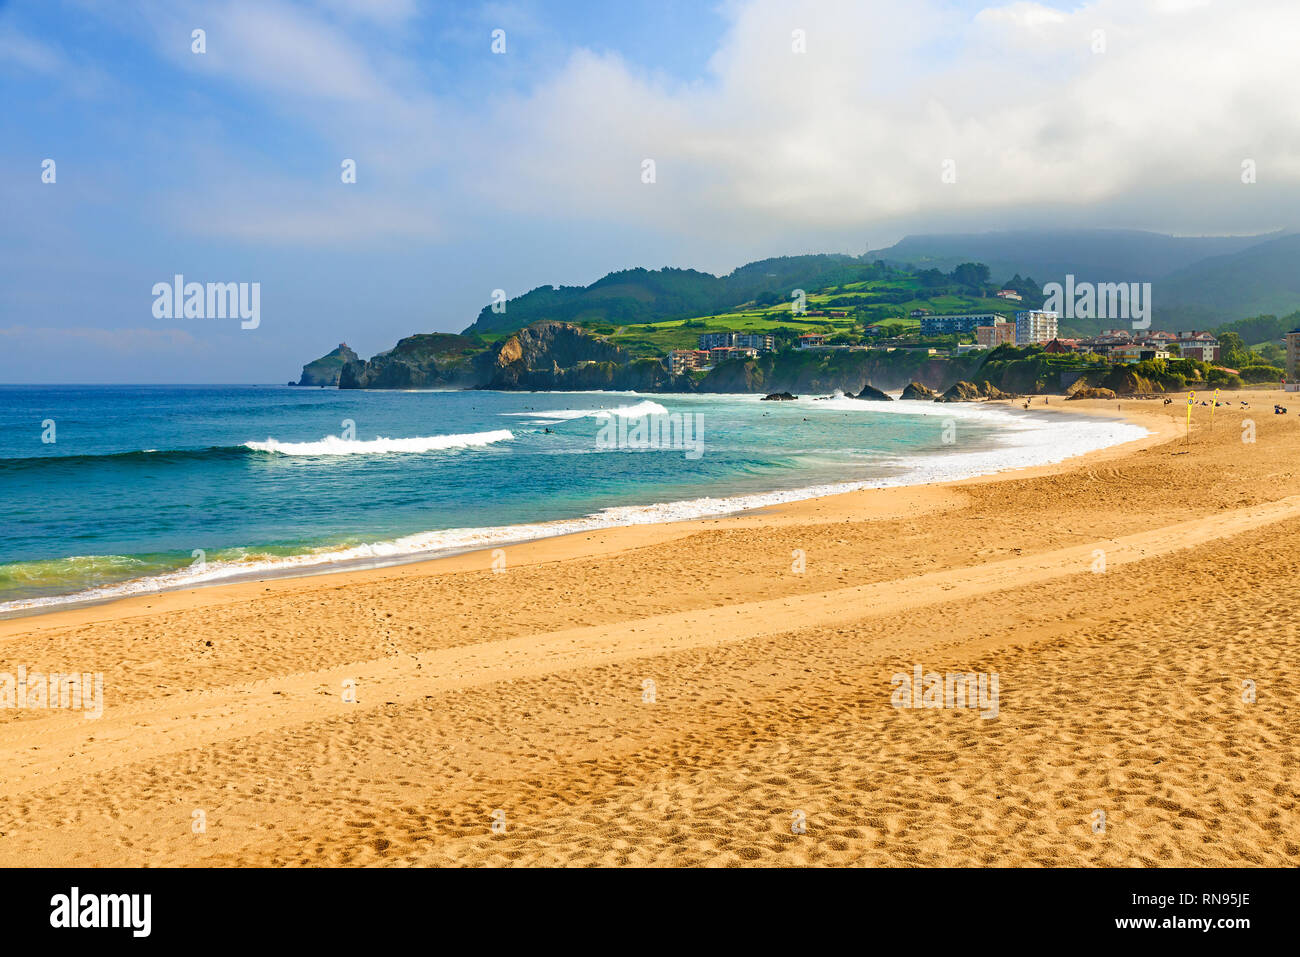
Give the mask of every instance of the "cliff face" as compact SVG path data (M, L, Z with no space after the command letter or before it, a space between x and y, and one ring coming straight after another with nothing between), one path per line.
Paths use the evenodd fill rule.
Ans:
M649 359L632 360L624 350L567 322L541 321L517 332L484 350L478 337L443 334L416 335L402 340L392 349L364 362L356 358L343 364L336 381L341 389L391 388L396 389L445 388L473 388L499 390L575 390L690 391L694 386L689 376L672 376L660 361Z
M721 363L698 384L698 391L714 393L746 392L811 394L841 392L856 396L868 385L881 390L900 389L914 381L935 388L947 387L969 365L979 360L938 360L922 352L899 350L894 352L866 351L820 351L810 350L761 355L753 359Z
M570 323L542 321L518 331L478 357L476 364L480 377L478 388L497 390L578 390L687 391L693 387L688 376L672 376L660 361L650 359L632 360L623 349Z
M387 388L391 389L468 388L508 391L600 390L653 392L766 393L824 394L839 391L856 396L869 386L881 390L897 390L913 382L941 391L957 380L975 380L984 356L978 352L951 359L936 358L918 350L872 351L791 351L723 362L700 379L689 374L673 375L659 359L632 359L624 349L572 323L546 320L532 324L486 348L476 336L421 334L401 340L394 348L365 362L355 357L342 362L336 382L343 389Z
M625 351L601 338L590 335L576 325L552 321L542 321L520 330L499 342L496 346L479 357L478 366L484 378L482 387L491 389L548 388L553 386L534 384L540 382L551 382L565 373L589 363L623 365L629 358Z
M468 388L477 383L477 376L472 360L481 347L481 342L473 337L437 333L416 335L400 340L393 349L377 355L365 362L355 358L342 367L338 380L340 389Z
M324 356L304 365L298 386L338 386L342 367L350 362L360 361L358 355L345 343L341 343L337 348Z

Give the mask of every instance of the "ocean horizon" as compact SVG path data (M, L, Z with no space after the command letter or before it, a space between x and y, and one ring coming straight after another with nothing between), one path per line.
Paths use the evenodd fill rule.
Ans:
M1142 436L1140 427L1111 420L992 405L865 401L839 395L766 403L758 394L698 396L617 392L349 391L282 386L89 386L0 386L0 615L7 616L132 595L240 580L394 564L584 530L720 515L854 489L950 480L1052 462ZM665 435L642 434L636 431L662 421ZM684 443L669 426L688 426Z

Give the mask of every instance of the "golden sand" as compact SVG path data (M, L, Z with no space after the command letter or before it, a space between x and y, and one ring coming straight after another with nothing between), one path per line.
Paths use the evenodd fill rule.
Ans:
M501 574L486 551L389 569L214 587L0 622L0 670L103 672L107 708L97 721L63 710L0 710L0 865L803 865L1299 865L1300 626L1294 611L1300 568L1300 396L1246 391L1208 427L1208 409L1198 407L1187 443L1180 401L1052 402L1052 408L1125 415L1155 431L1153 437L1049 467L942 485L857 492L721 519L615 529L511 546ZM892 675L924 671L998 674L998 717L968 709L894 708ZM1274 417L1271 405L1292 399L1295 413ZM1243 442L1243 419L1253 419L1257 441Z

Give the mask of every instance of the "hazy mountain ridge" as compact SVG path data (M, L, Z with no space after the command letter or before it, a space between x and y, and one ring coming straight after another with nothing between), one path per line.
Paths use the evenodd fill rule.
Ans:
M995 281L1005 281L1017 274L1048 283L1073 275L1078 282L1152 282L1153 322L1164 329L1209 328L1262 313L1284 314L1300 307L1300 235L1282 232L1257 236L1179 237L1135 230L1015 230L983 233L908 236L892 246L860 255L826 254L774 257L747 264L722 277L692 269L624 269L610 273L587 286L543 286L505 302L501 312L486 306L464 334L512 332L540 320L637 324L715 314L748 302L789 297L791 289L820 290L854 279L855 272L877 260L918 272L929 268L949 271L966 262L984 263ZM1110 319L1066 320L1065 330L1085 335L1116 324Z
M1241 314L1233 318L1266 313L1281 314L1295 309L1300 301L1300 233L1273 239L1239 252L1209 257L1162 278L1160 286L1161 299L1175 305L1198 305Z
M1068 273L1080 282L1152 282L1152 325L1166 330L1209 329L1265 313L1281 315L1300 308L1300 235L1284 231L1256 236L1180 237L1134 230L1027 230L977 234L953 234L907 237L878 254L888 262L944 269L971 259L988 265L993 275L1028 274L1045 283L1062 282ZM1063 332L1081 335L1094 334L1117 324L1111 319L1064 319Z
M1277 238L1283 233L1258 236L1181 237L1136 230L1016 230L981 233L906 236L893 246L878 251L875 256L894 263L949 269L964 261L977 261L988 265L993 275L1029 273L1045 282L1061 281L1068 272L1079 280L1093 282L1156 281L1210 257L1232 255Z
M1243 329L1248 341L1271 341L1288 321L1271 318L1300 310L1300 234L1280 233L1249 237L1179 237L1129 230L1023 231L907 237L891 247L862 255L821 254L775 257L748 263L721 277L694 269L638 267L611 272L587 286L542 286L506 302L502 312L486 306L463 335L439 333L413 335L368 361L334 352L304 367L303 384L340 385L344 388L474 387L501 378L502 369L486 372L478 355L485 345L543 321L626 326L722 314L742 304L788 302L791 289L831 293L830 309L850 301L835 291L890 266L907 269L914 280L967 263L987 264L993 287L1020 275L1045 284L1073 274L1078 282L1152 282L1153 328ZM1062 319L1062 335L1085 335L1125 323L1111 318ZM546 388L574 377L540 373L534 369L514 382ZM592 368L583 374L582 382L624 382L624 374ZM998 303L1005 313L1037 304L1029 289L1023 302ZM583 360L603 366L628 366L612 353ZM890 302L892 293L883 289L860 301ZM632 379L645 385L657 378L641 368ZM893 301L905 301L911 293L899 292ZM936 311L952 311L942 301Z

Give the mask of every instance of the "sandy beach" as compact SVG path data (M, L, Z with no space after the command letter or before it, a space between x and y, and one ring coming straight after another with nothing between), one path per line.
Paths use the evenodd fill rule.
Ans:
M724 518L620 528L508 546L502 571L487 551L383 569L178 591L0 622L0 671L103 673L104 709L99 719L68 709L0 709L0 865L450 865L1295 866L1300 863L1299 627L1291 610L1300 564L1300 396L1250 390L1225 394L1211 431L1208 408L1196 406L1188 442L1183 400L1051 401L1051 409L1124 417L1151 430L1149 438L1044 467L944 484L852 492ZM969 708L895 708L893 675L923 672L998 675L997 717Z

